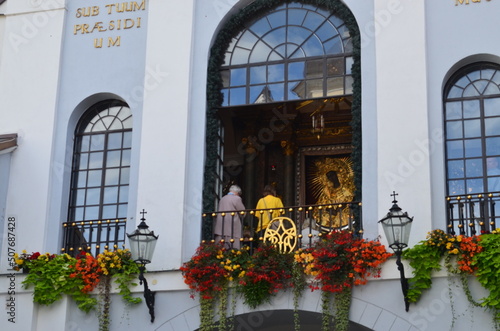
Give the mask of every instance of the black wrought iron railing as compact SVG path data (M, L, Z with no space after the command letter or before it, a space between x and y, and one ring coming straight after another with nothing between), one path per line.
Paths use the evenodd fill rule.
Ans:
M252 209L229 211L221 211L205 213L203 215L204 228L214 228L218 216L222 224L222 229L229 229L228 233L218 234L229 239L224 241L230 246L235 246L236 241L246 244L252 244L257 242L263 240L264 222L270 218L263 215L270 213L274 218L277 215L290 218L294 223L298 231L298 247L306 247L311 245L318 237L322 233L326 233L338 229L348 229L358 234L362 234L362 210L360 202L351 202L347 203L342 203L315 205L294 206L277 209ZM204 240L216 240L216 235L213 231L209 234L204 236ZM237 221L242 223L241 233L238 231ZM229 222L229 226L225 225Z
M126 230L126 218L121 219L107 220L95 220L72 222L67 222L63 223L64 232L63 239L63 246L62 251L72 255L77 255L81 250L96 256L105 250L112 250L120 248L124 248L125 244Z
M447 206L447 230L450 235L459 235L472 236L490 232L496 229L496 224L500 217L500 192L486 193L470 195L460 195L450 196L446 198Z

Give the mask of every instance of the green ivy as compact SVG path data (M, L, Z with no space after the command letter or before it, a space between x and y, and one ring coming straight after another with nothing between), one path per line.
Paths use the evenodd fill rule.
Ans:
M438 246L427 245L425 240L410 249L403 251L403 258L409 260L409 264L413 269L413 276L409 281L409 289L407 295L408 302L417 302L420 298L423 291L431 288L432 282L432 278L431 276L433 271L438 271L441 269L442 249Z
M32 260L29 265L29 272L22 284L25 288L34 287L33 297L33 301L42 305L49 305L62 298L63 294L69 295L78 305L81 310L88 312L94 308L97 303L96 299L81 291L85 285L82 279L78 277L69 277L74 271L74 267L76 263L75 259L66 254L54 255L49 258Z
M477 269L475 274L480 284L489 291L489 295L481 300L481 305L492 309L495 313L495 319L497 323L500 322L500 275L499 271L500 261L500 238L499 234L485 234L481 236L480 244L483 250L474 257L473 264Z

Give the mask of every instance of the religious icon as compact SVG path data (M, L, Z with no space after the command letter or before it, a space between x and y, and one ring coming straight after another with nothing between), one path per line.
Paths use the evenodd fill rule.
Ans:
M348 226L351 215L348 203L352 202L354 195L354 175L351 158L347 156L339 157L333 157L330 156L318 158L309 165L308 188L318 205L329 205L321 213L317 209L313 215L317 223L323 230Z

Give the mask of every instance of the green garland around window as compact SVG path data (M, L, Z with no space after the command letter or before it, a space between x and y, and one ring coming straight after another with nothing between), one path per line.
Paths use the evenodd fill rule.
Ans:
M223 98L221 93L222 81L219 70L224 61L225 52L234 36L245 28L245 23L285 3L294 2L289 0L257 0L243 8L228 20L219 33L211 49L211 53L208 65L207 90L206 137L206 145L203 199L203 210L207 212L214 210L214 198L213 194L215 182L214 176L216 167L218 130L220 124L216 114L217 109L221 106ZM352 67L353 87L352 120L351 125L353 132L352 142L353 146L352 159L355 176L354 181L357 189L354 200L361 201L361 149L361 76L360 53L360 33L355 19L352 13L341 0L305 0L300 2L304 4L309 4L324 8L333 12L343 19L350 32L353 43L353 57L354 63ZM205 222L202 231L205 240L211 234L212 224Z

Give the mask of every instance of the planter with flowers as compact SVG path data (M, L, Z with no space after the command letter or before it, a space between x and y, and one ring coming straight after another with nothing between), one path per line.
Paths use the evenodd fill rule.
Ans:
M348 330L349 312L351 301L351 291L353 286L366 284L370 277L379 277L381 264L387 260L392 254L387 252L384 246L378 241L368 241L358 237L347 231L330 232L323 239L316 242L314 246L308 249L296 251L295 258L303 267L304 274L312 276L312 281L309 286L313 290L322 290L323 330L329 330L332 317L330 306L333 294L335 301L335 330Z
M331 317L331 296L335 294L335 329L339 331L348 330L349 313L352 286L366 284L368 278L379 276L381 264L392 255L377 241L367 241L358 237L347 231L340 231L325 235L311 248L298 251L293 254L282 254L275 247L263 245L256 250L253 255L248 254L248 249L242 251L225 249L222 245L212 243L202 244L190 261L186 262L181 269L186 283L192 291L191 296L198 292L201 306L200 318L201 322L200 330L212 330L215 326L214 320L215 300L223 301L220 295L226 293L230 287L234 287L236 294L240 294L247 305L252 308L269 301L279 290L293 289L295 310L295 330L301 329L298 317L298 299L307 280L312 290L321 290L323 303L323 330L329 330ZM227 329L224 309L219 320L219 329ZM244 253L245 257L241 262L229 257ZM217 307L225 309L223 304Z
M25 271L27 275L23 282L25 288L33 287L33 301L39 304L49 305L62 298L63 295L69 295L83 312L88 312L99 306L99 320L100 330L109 330L109 313L111 282L112 276L119 289L119 293L127 303L134 304L141 302L140 298L132 297L130 287L135 285L132 280L139 271L128 250L117 250L115 251L106 251L95 257L88 253L82 252L75 257L65 254L41 254L37 252L29 254L25 251L15 255L16 269ZM99 287L99 300L90 293Z

